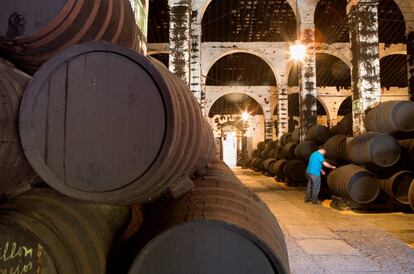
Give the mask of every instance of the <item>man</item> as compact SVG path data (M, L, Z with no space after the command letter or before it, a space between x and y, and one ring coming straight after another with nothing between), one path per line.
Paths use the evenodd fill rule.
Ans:
M321 180L321 174L325 176L325 172L322 168L322 165L328 168L335 169L336 167L332 165L325 161L324 155L326 154L326 149L323 147L319 147L319 149L311 154L306 172L307 172L308 181L305 196L305 202L307 203L311 201L314 204L320 203L318 199L318 195L320 190Z

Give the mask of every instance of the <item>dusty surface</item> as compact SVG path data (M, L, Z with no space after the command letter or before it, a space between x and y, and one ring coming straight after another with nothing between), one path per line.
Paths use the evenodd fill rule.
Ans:
M289 188L280 183L276 183L272 177L266 177L250 170L234 169L235 173L244 184L259 195L267 204L279 222L286 237L292 273L308 273L312 274L329 273L414 273L414 249L409 246L414 240L414 214L395 213L381 214L362 214L349 211L338 211L330 207L325 203L321 205L304 204L303 199L304 188Z

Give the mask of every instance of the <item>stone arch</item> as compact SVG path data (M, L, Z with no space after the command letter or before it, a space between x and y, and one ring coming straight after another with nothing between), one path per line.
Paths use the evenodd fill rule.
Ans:
M209 116L210 116L210 112L213 106L217 101L226 96L233 94L242 94L248 96L256 102L259 107L260 105L261 113L264 114L264 112L265 106L259 102L263 101L258 95L252 92L242 91L238 92L230 91L224 91L219 93L211 95L210 96L208 102L206 102L205 109L205 113Z
M293 92L288 95L288 112L289 120L293 117L298 117L299 115L299 93L297 92ZM327 117L327 122L329 126L329 124L331 119L330 115L329 110L326 105L322 98L318 97L316 97L317 103L317 108L318 116L321 115L326 115ZM275 107L274 111L277 109Z
M208 74L211 70L214 65L221 59L229 55L240 53L244 53L253 55L257 57L266 63L273 73L274 79L275 77L276 85L279 83L279 78L278 74L276 70L270 61L266 56L266 55L259 52L253 50L241 49L229 49L224 52L219 53L211 58L211 63L210 61L207 67L206 65L206 72L205 76L207 77Z

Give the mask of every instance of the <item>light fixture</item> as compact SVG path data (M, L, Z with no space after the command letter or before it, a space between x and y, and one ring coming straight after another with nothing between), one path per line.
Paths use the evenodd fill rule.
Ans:
M245 122L249 120L250 116L250 114L249 113L245 111L246 112L242 112L242 120Z
M290 53L291 59L298 61L303 61L305 58L307 50L306 46L296 41L295 44L291 45L290 48Z

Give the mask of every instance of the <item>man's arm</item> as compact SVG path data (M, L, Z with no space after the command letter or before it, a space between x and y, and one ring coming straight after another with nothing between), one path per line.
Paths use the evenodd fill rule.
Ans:
M337 168L336 167L330 164L326 161L322 161L324 162L322 163L325 167L333 169Z

